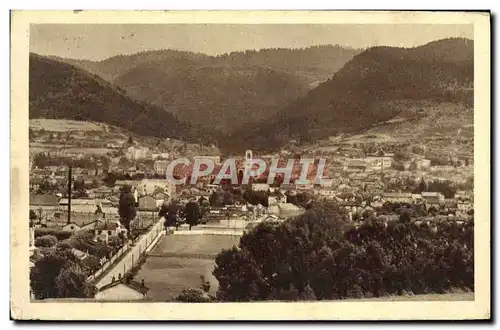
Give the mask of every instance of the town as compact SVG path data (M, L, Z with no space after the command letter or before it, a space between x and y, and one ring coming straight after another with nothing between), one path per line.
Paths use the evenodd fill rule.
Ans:
M215 174L199 177L193 185L189 177L190 166L176 166L176 178L187 178L182 185L175 185L165 178L165 170L176 157L186 157L193 162L197 159L211 160L219 169L224 160L219 153L189 156L189 148L202 147L182 145L179 149L163 147L159 144L150 148L141 146L130 138L106 144L107 154L71 154L69 150L32 152L30 159L30 266L55 249L66 247L82 262L85 279L90 283L100 283L95 294L96 299L146 299L148 281L133 281L146 256L163 234L180 233L184 231L219 231L239 236L263 222L277 223L301 214L318 202L325 201L333 203L342 210L350 223L358 225L372 218L386 223L392 221L408 221L419 223L452 222L462 224L473 219L473 159L462 156L450 156L447 160L438 162L423 157L421 153L386 152L369 148L371 152L365 154L366 147L361 145L337 145L335 151L328 154L324 175L331 179L322 183L297 183L302 169L294 166L289 183L283 183L283 177L268 183L268 170L244 184L240 182L247 162L256 157L251 149L236 158L239 184L226 180L214 185ZM257 156L269 163L273 159L298 159L302 156L283 149L277 154ZM133 211L121 211L123 196L129 196ZM115 291L118 284L125 285L135 293L117 295ZM34 288L33 298L47 298L59 295L40 292ZM50 136L50 143L61 137L42 131L32 133L40 136ZM191 219L189 205L196 206L196 215ZM317 162L309 168L309 173L315 174ZM122 260L132 256L128 264ZM202 287L208 288L203 279Z

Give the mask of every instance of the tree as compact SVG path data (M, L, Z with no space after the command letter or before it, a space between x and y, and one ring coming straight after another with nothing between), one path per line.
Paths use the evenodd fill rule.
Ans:
M131 186L125 185L122 189L119 200L119 204L118 211L120 218L120 223L125 226L129 233L130 231L130 223L136 216L136 202L131 190Z
M33 221L37 220L38 217L35 211L34 210L30 210L29 215L30 222L35 222Z
M62 242L58 242L56 246L56 249L63 250L71 250L73 248L71 244L70 243L65 241L60 241Z
M62 268L60 272L55 281L58 294L58 298L84 298L93 297L96 291L94 287L87 282L87 278L88 274L84 271L82 266L73 262L72 264Z
M172 200L172 201L169 205L164 204L161 208L159 214L160 217L164 217L165 221L164 224L165 228L174 226L177 228L179 225L179 215L181 208L177 200Z
M69 250L62 250L58 249L53 252L46 255L34 263L36 264L30 271L30 282L33 293L37 299L72 297L93 297L94 288L85 281L86 275L83 271L83 267L80 260Z
M411 220L411 218L408 211L404 211L400 214L399 219L399 221L402 223L409 223Z
M213 298L207 293L202 290L193 288L189 288L191 289L185 289L177 296L176 300L182 302L208 302L214 299Z
M201 215L199 206L196 202L192 201L191 201L186 204L185 208L184 213L186 217L186 221L189 225L189 229L191 230L192 226L196 226L201 218Z
M229 191L225 191L223 197L223 205L233 205L234 203L234 198L233 194Z
M417 192L418 193L424 192L427 191L427 185L423 178L422 178L419 184L419 186Z
M35 246L38 247L52 247L56 245L58 241L56 237L51 235L45 235L35 239Z

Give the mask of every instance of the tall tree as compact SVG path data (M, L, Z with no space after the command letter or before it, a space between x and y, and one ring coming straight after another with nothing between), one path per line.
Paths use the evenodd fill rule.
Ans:
M131 190L130 186L127 185L123 187L120 195L118 212L120 217L120 221L122 225L124 225L126 229L130 232L130 223L136 216L136 202Z
M189 229L191 230L192 226L196 226L201 218L201 214L199 205L195 202L191 201L186 204L184 213L186 217L186 221L189 225Z

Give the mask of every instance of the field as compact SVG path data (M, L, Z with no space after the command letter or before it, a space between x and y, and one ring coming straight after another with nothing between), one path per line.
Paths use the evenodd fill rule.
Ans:
M212 273L215 264L214 259L217 253L225 248L229 248L238 243L239 237L224 235L166 235L148 255L146 261L136 275L137 280L144 279L146 284L150 289L146 296L147 300L164 301L173 300L183 289L192 288L198 288L201 284L200 276L205 276L205 279L211 283L210 291L213 295L217 291L218 285L217 281Z
M47 131L58 132L64 132L73 130L86 131L104 131L106 126L107 125L97 123L82 121L71 120L49 119L30 119L29 126L33 129L37 130L44 129Z
M453 292L455 293L435 294L411 295L392 296L388 296L376 298L364 299L348 299L344 301L354 301L358 302L365 301L474 301L474 292Z

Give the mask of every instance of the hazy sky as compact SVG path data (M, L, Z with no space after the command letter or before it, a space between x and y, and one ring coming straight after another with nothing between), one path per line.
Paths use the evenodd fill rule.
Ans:
M380 45L407 47L418 46L434 40L450 37L460 37L473 38L472 25L428 24L414 24L408 25L398 24L370 25L366 24L358 25L347 24L297 25L284 24L276 25L201 24L165 24L161 25L131 24L127 25L113 24L37 24L30 27L30 51L43 55L55 55L63 57L100 60L119 54L129 54L147 50L167 49L167 48L199 52L212 55L248 49L278 48L297 48L325 44L336 44L358 48Z

